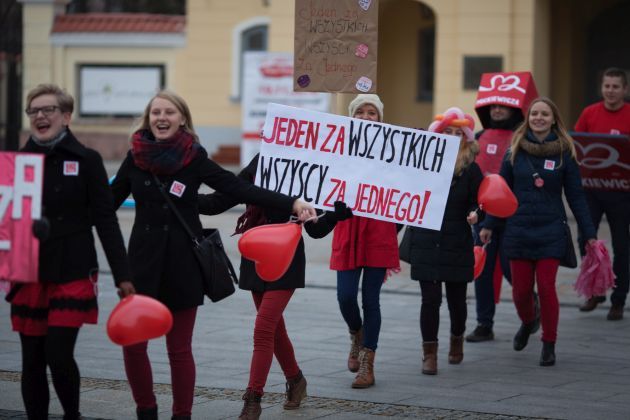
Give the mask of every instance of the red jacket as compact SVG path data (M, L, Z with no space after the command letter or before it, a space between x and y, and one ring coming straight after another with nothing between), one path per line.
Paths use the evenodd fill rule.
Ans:
M505 152L509 148L513 134L513 130L503 129L498 129L490 128L483 131L478 140L480 151L475 160L479 166L484 176L490 174L498 174L500 169Z
M400 267L396 224L357 216L337 223L334 230L330 268L338 271L355 269L361 267L396 268Z

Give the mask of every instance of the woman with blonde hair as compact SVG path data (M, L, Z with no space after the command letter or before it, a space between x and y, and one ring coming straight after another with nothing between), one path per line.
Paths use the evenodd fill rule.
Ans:
M515 132L510 148L505 156L500 172L518 199L517 213L507 219L504 234L504 247L511 266L513 300L522 324L513 340L513 348L517 351L524 350L530 335L542 324L542 350L539 363L542 367L555 365L555 346L559 315L559 304L555 284L559 263L566 253L569 238L566 232L567 219L562 198L563 192L579 226L591 245L596 239L596 231L592 223L582 187L573 141L568 133L555 104L549 98L541 97L531 102L523 125ZM489 241L493 227L500 221L490 215L480 233L480 238L484 243ZM536 319L534 303L534 283L537 287L540 301L540 320Z
M203 305L204 295L201 271L193 251L191 239L165 199L165 193L196 236L201 238L202 232L198 204L198 192L201 182L220 192L227 193L243 202L266 206L298 215L302 220L315 215L314 209L300 200L257 187L237 177L211 160L201 145L195 132L190 111L184 100L173 92L161 91L149 101L137 129L131 136L131 149L121 166L112 185L115 203L118 208L131 192L136 202L136 215L129 243L129 260L134 285L138 293L158 299L170 309L173 315L173 327L165 337L171 370L173 396L172 419L190 419L195 386L195 366L191 348L192 335L198 306ZM153 388L151 367L147 354L147 341L123 348L126 372L137 407L138 419L157 419L157 405Z
M467 313L466 298L467 284L473 280L474 257L473 252L473 238L470 226L478 222L479 216L477 212L477 192L483 176L479 167L474 161L479 149L478 145L474 138L474 119L460 109L453 106L441 115L436 116L436 120L429 126L428 131L459 137L460 144L441 229L440 231L408 226L411 233L411 279L419 281L422 294L422 301L420 313L420 326L423 342L423 353L422 374L437 375L437 356L438 346L439 312L442 300L442 284L444 284L450 317L450 346L448 358L450 364L462 363L464 335Z

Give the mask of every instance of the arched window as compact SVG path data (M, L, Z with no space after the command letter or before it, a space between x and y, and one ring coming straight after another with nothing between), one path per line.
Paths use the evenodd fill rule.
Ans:
M265 17L257 17L241 23L234 28L233 33L232 66L231 100L235 102L240 102L242 94L243 76L243 56L246 51L266 51L268 43L268 30L269 18Z

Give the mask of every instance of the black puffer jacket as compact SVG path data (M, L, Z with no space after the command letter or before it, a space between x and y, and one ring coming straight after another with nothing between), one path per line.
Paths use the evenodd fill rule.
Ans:
M411 257L411 276L412 280L439 282L469 282L473 280L474 257L473 252L473 238L470 226L466 220L469 213L477 208L477 193L483 177L479 167L476 163L472 163L458 176L454 177L450 190L446 206L442 225L440 231L414 227L407 227L412 233L410 259Z

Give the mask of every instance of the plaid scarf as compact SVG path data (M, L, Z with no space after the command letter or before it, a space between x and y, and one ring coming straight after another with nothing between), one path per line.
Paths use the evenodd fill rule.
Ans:
M181 129L170 139L162 141L156 141L151 131L146 130L139 130L132 135L131 151L135 164L140 168L157 175L172 175L190 163L197 155L201 149L199 143L195 142L193 136L189 133Z

